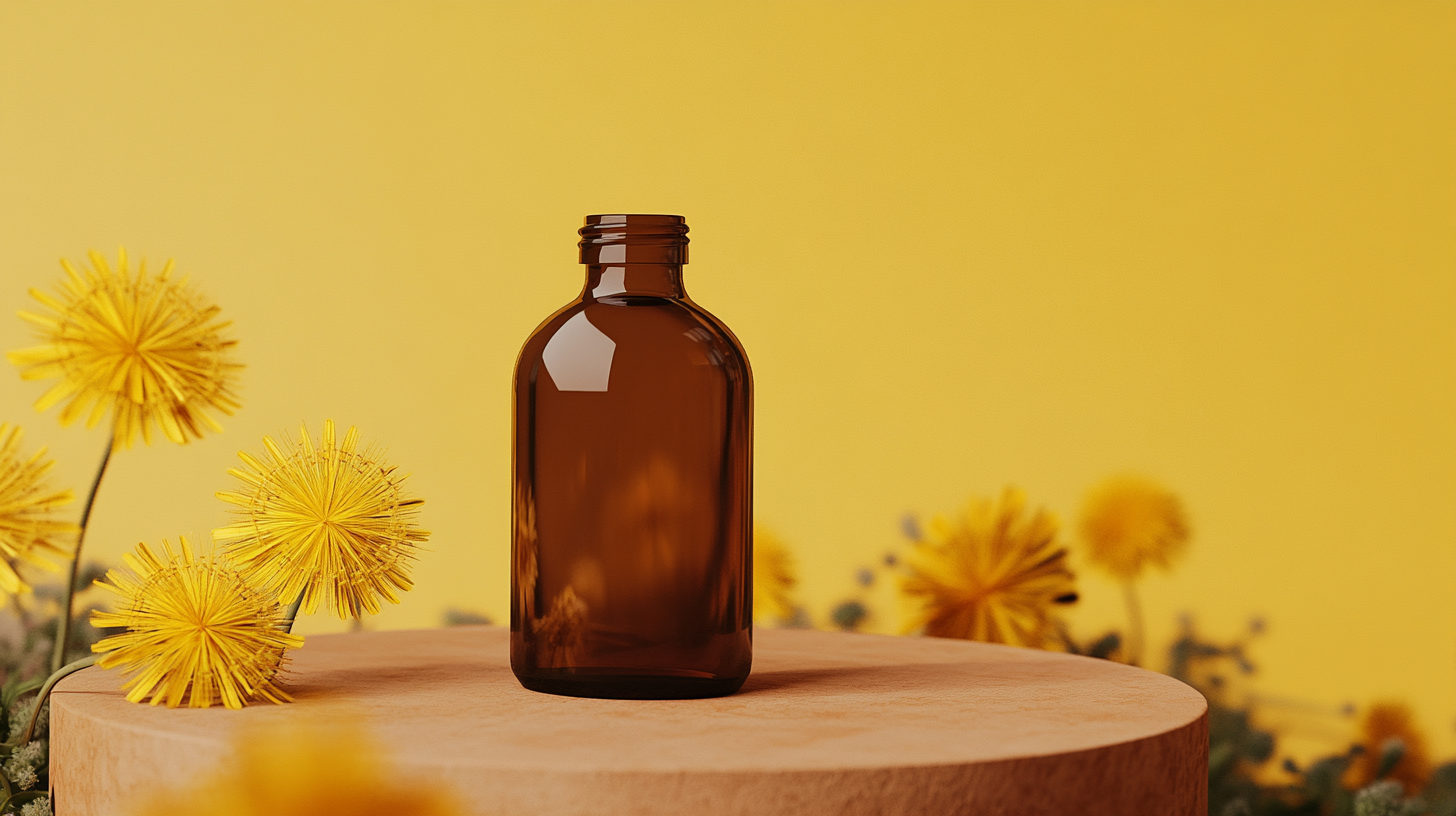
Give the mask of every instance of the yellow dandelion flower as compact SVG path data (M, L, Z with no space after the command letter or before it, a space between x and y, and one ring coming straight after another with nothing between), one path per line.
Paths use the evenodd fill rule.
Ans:
M91 648L102 656L96 662L104 668L119 667L133 674L124 685L128 700L176 707L186 700L190 707L207 707L219 700L229 708L242 708L246 702L260 697L279 704L291 698L273 683L282 663L284 649L301 647L303 639L278 629L283 614L275 598L250 585L232 565L209 556L198 558L185 538L179 538L180 554L164 540L165 559L159 558L143 542L123 557L130 570L111 570L97 585L120 596L121 602L116 612L92 611L91 624L99 628L125 627L127 631L105 638Z
M1343 781L1350 789L1359 789L1375 781L1384 755L1392 740L1400 740L1404 753L1384 777L1400 782L1408 795L1415 795L1424 789L1433 772L1425 738L1417 726L1413 712L1407 705L1397 702L1386 702L1372 705L1361 720L1360 743L1364 750L1352 760Z
M237 507L238 521L212 533L249 578L289 602L301 597L304 612L313 612L322 601L341 617L357 618L380 610L379 597L398 604L397 590L410 590L409 564L429 534L415 524L423 500L406 497L395 468L381 463L376 449L357 450L358 431L350 427L341 445L336 442L333 421L325 421L321 443L315 447L305 426L299 444L278 445L271 437L264 437L265 454L261 458L239 453L246 467L227 471L244 484L238 492L218 492L217 497Z
M1074 576L1066 564L1066 550L1056 544L1059 528L1055 517L1043 509L1024 517L1025 499L1023 492L1007 487L999 502L972 500L957 520L936 517L927 536L915 544L907 563L910 574L903 580L902 591L922 604L909 629L923 628L926 635L1047 648L1056 632L1053 605L1076 600Z
M1111 478L1094 487L1087 496L1081 513L1081 531L1088 545L1088 558L1120 579L1135 580L1149 563L1166 569L1187 547L1191 532L1183 507L1177 496L1155 481L1135 475L1124 475Z
M19 448L23 433L20 428L0 423L0 589L11 595L29 591L29 587L16 572L15 562L22 561L52 572L59 571L57 566L41 557L44 552L67 556L69 551L56 543L56 536L78 533L79 527L73 523L53 520L50 512L75 500L71 490L52 490L45 484L45 477L55 464L46 460L44 446L26 460L19 455Z
M445 790L415 781L401 782L399 772L388 763L380 746L363 728L349 724L290 722L241 732L230 760L211 776L193 787L151 795L132 811L139 816L385 816L455 816L465 813L456 799Z
M59 419L67 426L89 411L87 427L95 427L109 412L113 418L113 450L130 447L137 433L150 445L153 424L178 445L200 437L204 427L220 433L221 427L206 411L215 410L230 416L240 405L233 389L237 371L243 367L230 357L236 342L222 335L229 323L218 320L219 309L193 290L187 279L171 280L173 262L169 260L159 274L149 277L144 260L133 276L123 248L115 272L98 252L89 253L93 268L78 271L67 259L60 261L67 274L56 297L33 288L30 292L51 314L20 312L20 316L36 326L43 345L9 353L7 358L22 369L23 380L61 379L35 403L40 412L66 400Z
M794 571L793 559L785 543L775 535L761 526L756 526L754 531L753 548L753 613L756 620L768 620L789 621L794 617L796 609L791 593L797 581Z

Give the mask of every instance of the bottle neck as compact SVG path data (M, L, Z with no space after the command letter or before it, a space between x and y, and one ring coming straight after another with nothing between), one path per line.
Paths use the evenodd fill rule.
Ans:
M619 295L656 297L676 299L687 298L682 280L682 264L629 263L625 264L588 264L583 299L593 299Z

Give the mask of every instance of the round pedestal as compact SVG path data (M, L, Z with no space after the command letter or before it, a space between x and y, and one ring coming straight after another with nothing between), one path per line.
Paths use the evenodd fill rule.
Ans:
M1166 676L1091 658L960 641L770 629L755 632L754 671L739 693L716 699L651 701L577 699L523 689L509 670L507 631L487 626L314 637L292 655L287 686L296 703L253 705L243 711L171 709L127 703L117 674L90 668L62 682L53 696L51 764L58 816L121 816L137 790L194 783L226 760L232 731L243 725L307 716L365 717L391 751L401 780L434 780L449 786L481 816L610 816L614 814L801 816L1004 814L1157 814L1201 816L1206 813L1207 708L1198 692Z

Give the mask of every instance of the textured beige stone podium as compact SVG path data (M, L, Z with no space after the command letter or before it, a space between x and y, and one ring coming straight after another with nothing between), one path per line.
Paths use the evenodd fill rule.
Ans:
M1202 816L1206 813L1207 714L1204 698L1190 688L1163 675L1089 658L958 641L760 629L756 634L754 672L740 693L727 698L683 701L612 701L556 697L523 690L509 670L506 630L487 626L451 629L310 637L291 663L292 706L254 705L242 711L167 709L126 703L115 674L89 668L59 685L53 703L52 769L58 816L111 816L128 812L124 803L143 785L188 783L215 769L228 755L230 733L242 723L274 721L304 714L366 717L393 751L403 779L426 778L453 786L477 814L550 816L630 814L796 816L872 814L1116 814Z

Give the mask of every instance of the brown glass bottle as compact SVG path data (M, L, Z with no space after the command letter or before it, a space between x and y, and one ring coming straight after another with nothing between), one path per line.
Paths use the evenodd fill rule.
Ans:
M527 689L573 696L652 699L720 696L736 692L749 673L751 660L751 560L752 386L749 361L727 327L688 298L682 285L689 230L680 215L589 215L579 235L586 282L582 295L546 320L527 340L517 361L514 385L512 632L512 670Z

